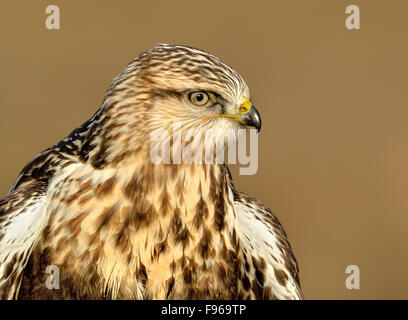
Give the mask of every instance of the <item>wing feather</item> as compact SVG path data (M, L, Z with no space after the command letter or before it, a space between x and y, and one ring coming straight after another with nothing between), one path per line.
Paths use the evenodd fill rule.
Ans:
M237 215L238 226L243 235L242 240L243 245L251 255L259 261L263 259L266 263L265 269L265 282L262 287L271 289L273 298L280 299L302 299L303 295L300 286L298 264L283 228L276 216L258 200L241 192L234 191L234 205Z
M42 181L33 181L11 192L4 198L0 200L0 299L13 299L17 298L23 272L33 248L44 226L46 218L46 204L45 195L46 183Z

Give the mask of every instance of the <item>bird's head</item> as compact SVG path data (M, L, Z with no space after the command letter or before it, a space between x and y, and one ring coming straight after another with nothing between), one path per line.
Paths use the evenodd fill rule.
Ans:
M250 100L250 94L248 86L239 74L216 57L201 50L189 47L164 44L160 44L133 60L114 81L105 98L106 112L110 114L109 118L117 123L119 131L124 129L145 141L148 139L148 134L158 129L171 129L175 122L181 123L181 130L192 129L199 130L202 134L209 129L221 131L226 130L237 132L239 128L247 126L255 127L259 131L261 127L261 119L259 113Z

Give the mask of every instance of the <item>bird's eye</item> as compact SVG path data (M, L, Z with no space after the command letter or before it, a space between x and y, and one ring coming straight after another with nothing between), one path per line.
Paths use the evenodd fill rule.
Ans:
M190 94L189 98L192 104L193 104L196 106L204 106L209 105L209 103L213 102L213 96L211 93L205 92L199 91L201 92L194 92Z

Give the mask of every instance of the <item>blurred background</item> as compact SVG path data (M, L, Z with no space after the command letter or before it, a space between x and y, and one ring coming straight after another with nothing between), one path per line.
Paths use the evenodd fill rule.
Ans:
M237 168L233 168L235 183L240 189L257 197L273 210L284 226L300 265L302 286L307 299L408 299L408 257L406 250L408 235L408 84L407 1L344 0L214 1L82 1L2 0L0 4L0 151L0 198L5 196L22 167L39 152L57 142L90 117L99 107L105 92L112 80L128 62L142 52L161 42L194 46L215 54L242 74L250 87L254 101L262 116L263 126L259 139L259 172L252 176L239 176ZM361 30L348 31L345 27L345 7L351 4L359 5L361 17ZM45 26L45 9L50 3L60 7L61 30L47 30ZM360 269L360 290L348 290L345 285L346 275L345 270L348 265L357 265Z

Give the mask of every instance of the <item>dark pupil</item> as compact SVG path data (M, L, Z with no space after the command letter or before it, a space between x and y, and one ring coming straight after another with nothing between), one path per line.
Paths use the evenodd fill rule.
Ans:
M197 94L196 97L197 101L200 102L204 99L204 98L203 94Z

